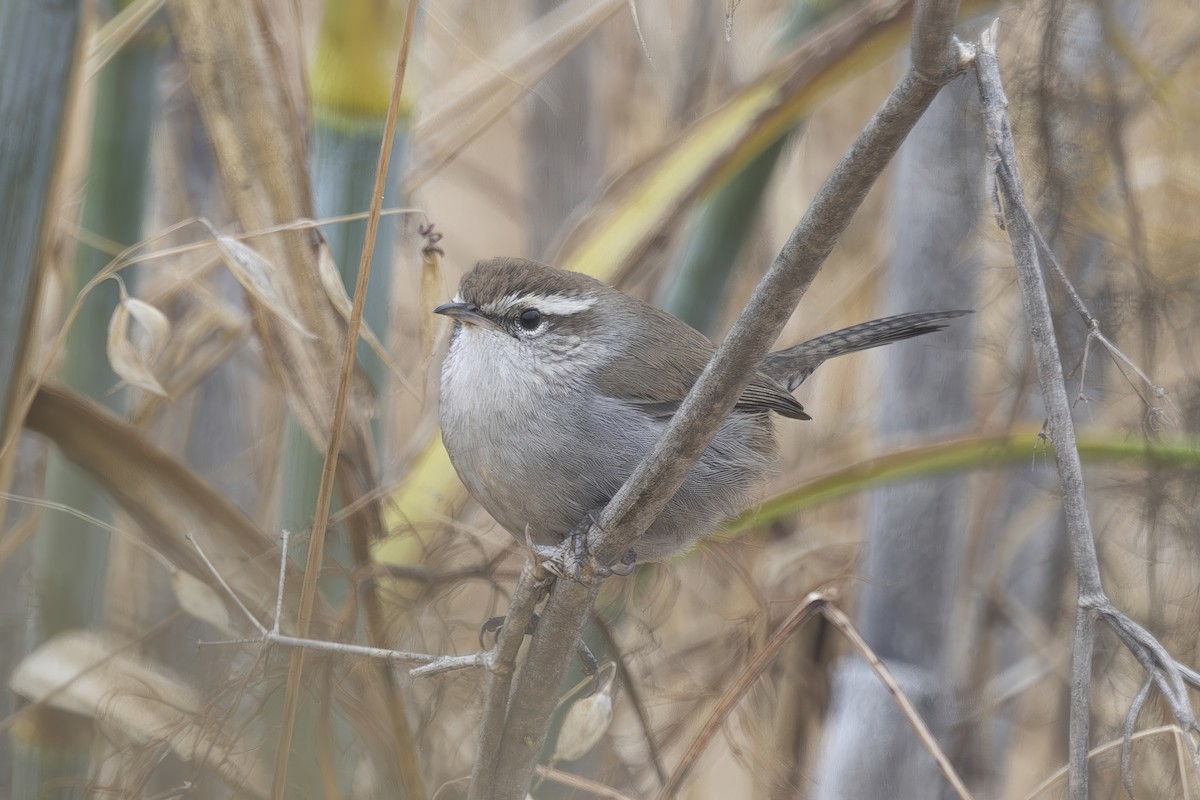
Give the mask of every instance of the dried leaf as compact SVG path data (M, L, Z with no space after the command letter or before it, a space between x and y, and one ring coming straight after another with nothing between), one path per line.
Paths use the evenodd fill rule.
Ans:
M156 359L155 368L173 396L182 397L196 387L243 343L248 333L249 325L244 311L236 311L214 298L210 299L194 296L201 305L185 308L173 327L173 332L162 352ZM144 393L130 410L130 420L137 425L149 418L162 404L163 399Z
M150 369L150 365L166 342L170 329L170 324L163 313L146 302L129 297L122 284L120 300L110 319L107 340L107 355L113 371L126 383L165 398L167 393ZM140 325L141 335L131 335L129 323L131 318Z
M564 717L557 741L554 757L554 761L575 760L587 755L603 737L611 724L613 716L613 703L612 692L615 670L610 670L608 678L591 696L576 701L569 709Z
M194 618L205 622L229 635L234 635L234 629L231 624L227 607L222 599L213 588L184 570L176 569L170 573L170 584L177 601L184 612Z
M139 745L167 744L182 761L205 764L234 786L265 797L270 785L269 773L253 754L258 750L253 742L239 741L216 729L198 693L190 686L96 634L70 630L51 639L29 654L17 667L11 679L11 689L31 701L93 719Z
M226 265L247 293L264 308L306 338L311 339L316 338L294 314L272 280L272 276L277 271L252 248L238 240L213 231L220 252Z
M115 499L138 524L138 530L148 546L198 579L210 582L210 572L187 537L191 533L220 573L260 622L274 615L278 565L276 539L258 528L247 515L181 463L147 440L140 431L91 401L67 390L40 386L24 423L28 429L51 438L65 457L88 474ZM299 570L289 561L289 576L284 606L295 609L299 601ZM327 634L332 614L327 605L319 602L313 620L315 637ZM293 632L294 619L284 615L284 632ZM227 603L230 613L241 613Z
M122 296L122 302L126 307L134 321L138 323L148 336L146 340L147 358L155 357L163 349L171 331L171 325L165 314L151 304L134 297Z
M340 317L348 323L352 314L353 303L346 290L336 263L326 241L322 235L319 249L318 267L321 284L328 298ZM407 388L412 392L412 388L390 355L363 318L360 327L360 335L393 375Z

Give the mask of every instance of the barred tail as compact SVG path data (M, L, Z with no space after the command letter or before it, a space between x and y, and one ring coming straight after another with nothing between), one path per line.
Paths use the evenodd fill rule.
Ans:
M821 364L830 358L861 351L941 330L947 326L943 322L974 312L968 310L916 312L887 317L852 326L823 335L786 349L769 354L764 360L761 370L792 391L798 386Z

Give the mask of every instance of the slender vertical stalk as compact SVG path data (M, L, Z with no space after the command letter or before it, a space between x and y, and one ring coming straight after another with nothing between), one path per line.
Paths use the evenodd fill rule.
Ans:
M365 236L356 279L353 304L322 473L298 614L297 635L306 637L311 623L316 594L316 579L323 561L327 524L349 398L349 391L363 315L395 133L400 114L400 103L418 0L408 0L403 36L396 62L395 73L372 192ZM292 654L284 697L284 709L272 788L272 799L284 797L292 731L295 724L305 651L298 649ZM399 751L415 763L400 764L400 771L405 780L404 796L411 798L423 797L425 793L412 741L400 742ZM398 733L407 734L407 728L400 719L392 725Z
M1016 166L1015 148L1007 115L1007 100L1001 82L996 49L996 25L983 36L976 64L976 70L985 117L989 148L996 159L997 181L1014 258L1024 311L1029 325L1041 393L1046 406L1048 430L1053 442L1064 513L1077 579L1077 613L1073 654L1069 743L1071 762L1069 789L1071 800L1085 800L1088 795L1088 766L1091 670L1096 610L1109 604L1102 587L1098 559L1086 504L1082 471L1046 287L1040 265L1035 233L1024 210L1024 192Z
M315 214L321 219L365 211L369 203L391 90L392 67L403 36L403 7L398 1L381 4L367 0L327 0L310 76L312 103L312 118L309 161ZM308 527L314 509L323 458L299 423L289 418L284 456L281 514L283 526L297 531ZM378 266L371 271L363 320L382 342L387 342L392 281L392 254L397 226L396 218L382 219L373 252ZM365 219L323 227L322 231L348 291L354 286L366 231ZM392 160L384 187L384 196L390 205L402 205L402 181L408 148L409 109L404 105L392 150ZM366 344L360 341L357 356L382 407L388 391L387 368ZM379 412L372 424L376 449L382 452L386 442L384 427L385 414ZM346 586L323 588L344 597Z

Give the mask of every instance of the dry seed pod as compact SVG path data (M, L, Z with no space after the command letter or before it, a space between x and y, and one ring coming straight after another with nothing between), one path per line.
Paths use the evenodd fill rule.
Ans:
M110 319L107 340L107 353L112 370L127 384L166 398L167 393L149 367L161 351L170 333L170 324L167 318L160 310L145 302L129 296L123 283L119 283L120 289L120 300ZM130 320L136 322L141 334L131 335Z
M595 693L575 702L566 714L559 734L553 761L568 761L582 758L598 743L607 731L611 723L613 715L613 702L612 693L615 671L610 666L607 677Z

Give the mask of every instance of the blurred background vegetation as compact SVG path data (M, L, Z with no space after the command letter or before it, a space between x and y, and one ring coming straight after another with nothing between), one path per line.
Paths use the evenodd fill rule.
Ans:
M202 561L200 550L261 622L274 614L279 530L293 532L282 627L291 630L406 5L395 0L8 0L0 5L0 436L0 797L259 797L271 789L288 653L241 640L255 632ZM332 520L311 633L325 639L430 653L473 653L482 621L503 611L522 558L511 539L466 498L437 440L436 389L445 322L428 313L480 257L521 254L604 277L720 338L829 170L890 89L906 59L909 5L901 0L626 3L621 0L447 1L420 5L366 304ZM944 90L852 225L782 336L782 345L890 312L963 307L977 312L945 333L826 365L797 392L815 421L780 425L783 459L762 503L691 554L606 585L589 644L618 665L614 723L591 753L556 767L611 787L610 797L654 796L724 691L806 593L825 586L889 664L978 798L1063 797L1073 584L1008 242L993 220L973 76ZM958 31L970 40L996 15L1002 20L1001 56L1029 199L1048 239L1108 335L1169 394L1165 400L1093 345L1062 292L1052 289L1065 372L1075 388L1088 495L1110 594L1188 663L1198 663L1200 509L1200 277L1199 22L1190 3L1117 0L964 3ZM793 637L724 723L681 797L949 797L928 756L882 687L832 630L814 621ZM286 797L464 797L483 679L472 669L418 679L355 656L309 656L286 779ZM1122 797L1119 738L1143 675L1127 652L1103 637L1095 655L1093 796ZM1178 797L1198 787L1169 714L1152 699L1140 715L1132 765L1138 797ZM536 798L596 796L557 779L539 782ZM420 227L434 224L445 256L422 258Z

